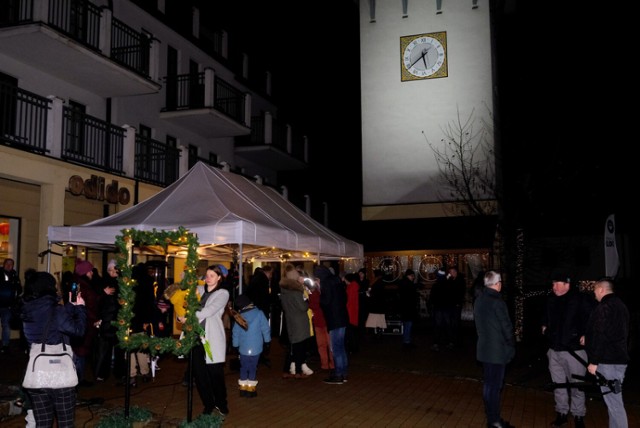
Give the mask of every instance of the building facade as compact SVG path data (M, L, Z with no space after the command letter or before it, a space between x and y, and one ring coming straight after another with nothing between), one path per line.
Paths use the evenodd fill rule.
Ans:
M230 35L222 28L212 28L210 19L183 2L111 0L10 0L0 3L0 219L0 258L13 257L21 275L28 268L47 269L48 244L47 227L53 225L78 225L116 213L150 197L185 174L198 160L254 179L259 182L283 190L286 183L278 183L278 171L302 170L308 166L307 139L281 117L271 91L271 72L250 65L248 54L230 50ZM97 268L104 267L105 254L87 249L53 248L51 271L55 274L71 268L65 260L76 257L91 260Z

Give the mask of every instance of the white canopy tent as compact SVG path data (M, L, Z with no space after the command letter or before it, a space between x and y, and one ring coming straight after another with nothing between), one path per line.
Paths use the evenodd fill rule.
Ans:
M223 171L198 161L187 174L152 197L119 213L78 226L48 226L48 243L80 245L95 248L114 249L116 236L121 235L123 229L135 229L144 231L161 230L176 230L182 226L197 235L200 246L199 253L202 258L230 259L236 254L241 261L249 259L274 260L308 260L363 259L363 245L338 235L314 220L272 188L257 184L240 175ZM175 255L179 255L181 249L175 248ZM145 251L154 252L150 248Z

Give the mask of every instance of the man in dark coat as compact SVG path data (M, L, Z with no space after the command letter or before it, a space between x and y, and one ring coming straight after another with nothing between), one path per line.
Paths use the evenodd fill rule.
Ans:
M507 364L512 360L515 354L515 341L512 323L509 316L507 306L500 294L502 284L500 274L494 271L488 271L484 277L484 292L477 298L474 308L474 318L478 335L476 356L483 366L483 398L488 427L505 428L513 427L500 417L500 396Z
M419 312L418 309L419 296L416 283L415 282L415 272L411 269L407 269L403 278L400 283L398 291L400 306L400 315L403 326L403 346L406 348L410 348L414 347L411 336L413 323L417 321Z

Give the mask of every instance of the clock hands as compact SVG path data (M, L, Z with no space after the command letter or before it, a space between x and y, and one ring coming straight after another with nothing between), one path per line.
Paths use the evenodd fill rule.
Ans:
M409 67L413 67L415 64L421 60L424 62L425 68L428 68L428 66L426 62L426 56L428 52L431 48L431 46L428 47L430 48L423 48L422 51L421 55L412 63L411 63Z

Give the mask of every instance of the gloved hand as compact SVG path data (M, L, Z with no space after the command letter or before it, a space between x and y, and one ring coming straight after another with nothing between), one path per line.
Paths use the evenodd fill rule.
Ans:
M265 342L263 348L263 353L262 353L266 358L269 355L270 351L270 342Z

